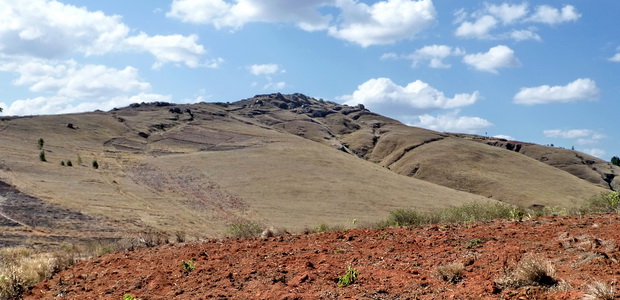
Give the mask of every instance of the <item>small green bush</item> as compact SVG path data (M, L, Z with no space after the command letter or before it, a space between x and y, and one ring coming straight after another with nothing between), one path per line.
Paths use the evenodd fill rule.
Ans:
M40 161L44 162L48 161L46 159L45 153L45 150L41 150L39 154L39 157Z
M44 140L41 138L40 137L37 141L38 147L41 151L43 148L44 144Z
M196 268L195 262L193 258L188 259L190 260L182 260L182 261L181 265L183 270L186 274L191 272L195 270Z
M248 221L246 222L240 222L231 224L226 228L230 236L240 238L246 238L259 236L263 230L261 225L253 222Z
M67 166L72 167L73 165L71 161L72 160L67 160L66 165Z
M339 277L338 278L338 286L341 287L345 287L350 285L354 283L357 278L359 274L358 270L352 268L351 264L348 264L346 272L345 270L345 274Z
M123 299L124 300L140 300L140 298L134 298L134 296L130 294L126 293L128 294L124 294Z
M97 160L93 160L92 165L92 166L94 169L98 169L99 168L99 164L98 164Z

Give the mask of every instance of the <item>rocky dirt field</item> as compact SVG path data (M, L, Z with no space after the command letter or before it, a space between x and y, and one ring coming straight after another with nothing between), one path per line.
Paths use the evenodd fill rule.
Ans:
M457 225L435 225L412 228L356 229L324 233L276 236L267 238L210 240L199 243L175 244L112 254L82 262L33 288L25 299L121 299L127 294L140 299L448 299L583 299L588 296L600 296L592 299L614 299L599 297L607 290L607 297L620 278L620 236L618 215L575 217L543 217L520 222L503 220ZM339 277L345 276L348 267L358 272L356 279L349 286L339 286Z

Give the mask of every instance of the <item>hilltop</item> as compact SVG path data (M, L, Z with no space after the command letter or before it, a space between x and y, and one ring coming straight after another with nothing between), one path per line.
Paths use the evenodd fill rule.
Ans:
M32 245L59 245L64 242L94 239L113 239L141 232L159 232L170 235L181 231L195 237L212 237L224 235L228 224L250 222L297 232L321 222L342 227L360 226L382 220L395 208L413 208L421 211L473 202L503 202L528 208L557 207L575 208L594 195L620 187L619 168L592 156L570 150L472 135L437 132L409 126L372 112L362 106L347 106L298 94L268 94L232 102L187 104L157 103L138 103L111 111L47 116L5 117L0 120L0 179L3 183L0 198L1 223L6 229L1 239L5 245L20 244L26 236ZM45 153L46 162L38 160L41 150ZM37 139L45 141L42 149L38 149ZM61 166L70 160L73 166Z

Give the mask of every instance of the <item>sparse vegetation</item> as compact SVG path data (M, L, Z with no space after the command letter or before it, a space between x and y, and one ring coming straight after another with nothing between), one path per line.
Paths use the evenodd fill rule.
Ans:
M343 228L336 226L331 226L324 222L319 222L317 225L311 232L316 233L332 232L333 231L343 230L345 228Z
M506 204L500 203L487 204L483 203L470 203L459 206L425 212L420 212L410 209L399 209L392 211L386 220L378 223L377 228L383 228L395 226L415 226L429 224L460 223L466 223L491 220L496 219L512 219L514 206Z
M39 154L39 160L43 162L44 162L48 161L46 159L45 150L41 150Z
M93 160L92 162L92 166L94 169L98 169L99 168L99 164L98 164L97 160Z
M182 270L187 274L188 274L196 269L195 260L192 258L188 259L190 260L182 260L181 267L182 265Z
M142 300L139 298L135 298L133 295L129 294L124 294L123 296L123 300Z
M456 283L462 280L463 273L465 268L463 263L457 262L448 264L442 265L436 268L435 273L438 278L444 281L451 283Z
M41 151L42 150L44 146L44 142L43 138L39 138L37 141L38 147Z
M345 272L345 274L339 277L338 278L338 286L340 287L344 287L348 286L352 284L356 281L358 274L359 276L359 271L353 268L352 268L351 264L348 264L347 269Z
M516 287L531 286L547 286L547 287L556 285L559 281L555 277L555 269L549 260L546 259L539 256L531 255L527 255L519 261L513 270L509 272L497 282L501 286L518 288Z
M259 236L263 230L261 225L250 221L240 222L230 224L227 228L227 230L230 236L238 238L246 238Z
M80 165L83 163L81 156L78 154L77 157L77 164Z
M582 212L585 213L620 213L620 193L616 191L610 191L612 192L603 193L589 199L586 204Z
M600 281L596 281L587 285L585 294L583 298L585 300L611 300L615 299L615 290L614 286Z
M71 161L72 160L67 160L66 165L67 166L72 167L73 165Z

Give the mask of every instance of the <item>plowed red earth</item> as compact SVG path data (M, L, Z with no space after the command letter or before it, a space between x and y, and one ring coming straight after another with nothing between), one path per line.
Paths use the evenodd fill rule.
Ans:
M125 292L141 299L367 299L582 299L589 283L599 281L614 284L620 280L620 236L618 215L578 217L544 217L523 222L499 221L459 225L437 225L414 228L393 228L385 230L364 229L304 235L285 235L265 239L236 239L214 240L196 244L165 245L154 248L117 253L81 262L31 290L25 299L122 299ZM553 277L561 283L553 287L540 286L508 287L495 283L509 272L523 257L537 255L551 262L557 271ZM435 275L437 267L458 261L465 265L462 280L456 283L445 282ZM338 287L337 278L344 274L349 264L360 273L357 280L349 286ZM196 269L186 274L180 263L191 258L195 260Z

